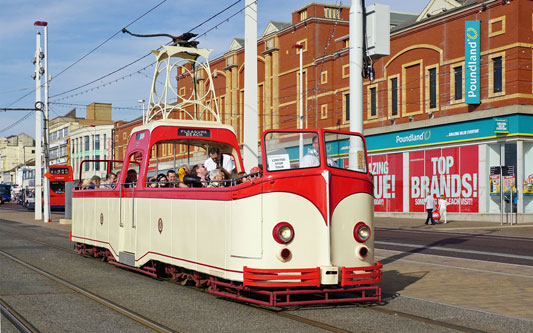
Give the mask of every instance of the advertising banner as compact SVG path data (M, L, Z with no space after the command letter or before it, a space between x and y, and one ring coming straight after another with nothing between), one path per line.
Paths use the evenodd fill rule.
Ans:
M478 190L479 186L478 167L478 146L470 146L422 151L409 153L409 186L410 190L409 207L410 212L425 212L424 199L428 192L436 198L444 195L448 203L447 212L479 212L479 207Z
M480 104L480 29L480 21L465 21L465 96L465 104Z
M373 156L369 156L369 171L373 174L374 184L374 209L378 212L401 212L403 209L403 157L402 153L397 153L395 154L388 154Z

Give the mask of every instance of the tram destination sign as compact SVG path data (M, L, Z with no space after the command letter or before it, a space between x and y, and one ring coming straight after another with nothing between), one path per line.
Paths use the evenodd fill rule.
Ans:
M202 129L184 128L179 128L178 131L178 135L180 136L199 137L210 137L210 130L206 129Z

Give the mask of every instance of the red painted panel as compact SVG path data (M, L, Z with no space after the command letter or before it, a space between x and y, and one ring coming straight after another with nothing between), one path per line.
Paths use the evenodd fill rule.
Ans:
M370 171L373 175L374 185L374 209L378 212L399 212L403 211L403 157L402 153L398 153L394 154L390 154L378 155L369 157L369 167Z

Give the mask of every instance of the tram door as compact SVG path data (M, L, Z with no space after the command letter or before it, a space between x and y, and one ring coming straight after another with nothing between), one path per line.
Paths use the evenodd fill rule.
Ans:
M135 195L136 187L138 187L137 179L137 175L139 171L139 165L136 163L129 163L129 167L125 181L121 186L120 205L120 213L119 244L119 262L131 266L135 266L136 233L136 225L135 214L136 206Z

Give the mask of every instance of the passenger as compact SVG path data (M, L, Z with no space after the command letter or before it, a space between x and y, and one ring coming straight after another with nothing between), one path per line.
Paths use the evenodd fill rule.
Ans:
M169 183L169 186L167 187L177 187L178 185L178 178L176 172L173 170L168 170L167 173L166 177Z
M308 151L308 152L300 161L300 168L313 167L319 166L320 164L319 142L318 135L315 135L312 140L312 149ZM331 157L327 156L327 166L337 166L335 161Z
M237 185L248 182L250 180L244 171L242 171L237 174L236 183Z
M91 177L89 187L88 185L88 189L96 189L100 187L101 179L99 176L95 175Z
M190 187L206 187L209 182L209 177L208 172L204 165L202 164L196 164L192 169L190 175L186 175L184 178L184 183Z
M153 188L157 188L158 186L158 184L157 177L153 176L155 177L151 177L148 181L148 187Z
M104 188L115 188L117 176L112 172L111 172L106 175L106 179L104 183L102 184Z
M183 180L184 176L190 174L190 170L189 166L185 165L181 165L178 171L178 177L181 183Z
M219 167L221 168L216 168L219 170L223 173L224 179L225 180L221 185L225 187L232 186L232 179L231 175L228 171L223 168Z
M254 180L259 178L262 177L262 169L260 167L256 166L257 167L253 167L250 171L250 175L249 176L250 180Z
M129 171L128 169L127 175L125 181L124 187L126 188L133 187L136 185L137 179L137 174L136 170L132 169L130 169Z
M209 176L211 180L207 187L224 187L224 181L225 177L224 174L221 169L214 169L209 172Z
M166 175L161 173L161 174L158 175L156 179L159 188L171 187L170 186L168 179Z
M208 172L219 167L223 167L231 174L235 167L235 163L232 156L225 154L221 154L218 147L211 147L208 151L209 158L204 162L204 164Z
M91 184L91 179L88 178L83 181L81 185L81 189L85 190L88 189Z

